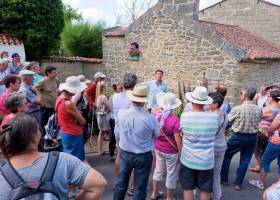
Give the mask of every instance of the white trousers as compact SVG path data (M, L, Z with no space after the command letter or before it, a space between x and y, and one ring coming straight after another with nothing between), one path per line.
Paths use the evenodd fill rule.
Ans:
M214 166L213 183L213 188L212 199L215 200L220 200L222 195L221 185L220 180L221 182L221 178L220 174L224 158L225 152L226 151L222 151L218 152L215 152L215 162Z

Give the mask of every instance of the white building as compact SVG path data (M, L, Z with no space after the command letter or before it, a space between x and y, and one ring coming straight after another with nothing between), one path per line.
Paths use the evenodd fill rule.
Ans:
M8 34L0 34L0 55L3 51L7 51L9 55L10 60L13 53L17 53L21 56L21 60L23 63L26 59L25 51L23 42L20 40Z

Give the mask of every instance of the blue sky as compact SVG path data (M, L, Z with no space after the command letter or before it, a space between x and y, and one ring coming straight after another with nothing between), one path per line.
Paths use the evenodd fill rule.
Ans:
M82 11L83 18L89 21L94 23L98 21L102 21L106 22L106 27L114 26L116 22L117 15L120 11L120 9L118 9L130 0L63 0L63 2L73 7L74 8L78 8L81 13ZM200 0L200 8L204 8L208 6L210 3L210 5L221 1L223 0ZM273 3L280 5L280 0L263 0ZM157 0L153 0L153 4L157 2ZM143 1L147 1L145 0L140 0Z

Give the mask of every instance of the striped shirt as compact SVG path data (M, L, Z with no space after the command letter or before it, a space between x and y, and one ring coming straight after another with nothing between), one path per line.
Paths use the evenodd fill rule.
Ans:
M218 129L218 121L219 117L218 114L210 112L184 112L181 117L181 127L184 134L183 139L183 146L181 154L181 163L185 166L192 169L201 170L208 170L214 168L214 156L215 136Z

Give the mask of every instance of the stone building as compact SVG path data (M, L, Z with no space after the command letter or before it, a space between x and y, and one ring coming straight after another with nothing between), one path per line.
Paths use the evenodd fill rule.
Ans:
M157 4L149 10L134 23L127 28L119 27L115 27L105 30L103 36L103 63L112 82L119 80L125 72L133 72L137 74L141 80L145 80L152 79L156 69L162 69L165 73L165 80L171 89L175 92L179 81L182 81L193 86L202 84L204 74L206 74L209 84L209 88L213 89L219 82L227 87L229 91L229 96L234 103L238 102L241 87L248 86L253 86L258 87L263 84L267 85L273 83L279 84L280 67L280 46L274 44L238 26L204 21L199 21L199 0L160 0ZM127 51L130 45L133 41L138 42L142 50L142 53L139 61L130 61Z

